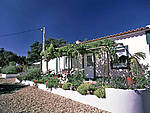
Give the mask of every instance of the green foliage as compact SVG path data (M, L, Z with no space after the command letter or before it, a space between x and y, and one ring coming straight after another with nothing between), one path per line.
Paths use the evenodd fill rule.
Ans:
M135 77L130 78L136 82L133 82L133 84L127 85L129 86L125 88L132 89L148 89L149 91L150 87L150 77L148 76L149 77L143 76L133 76Z
M94 85L86 83L82 84L77 88L77 90L80 94L84 95L88 94L88 91L93 92L95 89Z
M102 86L102 87L105 86L103 87L108 87L122 89L134 89L132 90L137 89L143 89L147 88L145 89L150 89L150 76L145 75L142 75L138 76L134 76L126 78L124 77L117 77L119 76L113 77L111 78L109 83L106 84L105 82ZM129 78L131 79L128 79Z
M27 69L25 72L25 80L30 80L37 79L41 78L41 74L40 76L41 71L40 68L30 68L32 69Z
M76 70L74 74L69 76L68 79L68 81L72 83L72 85L76 88L82 83L84 78L84 74L78 70L77 71Z
M2 73L5 74L17 74L18 72L16 66L8 65L10 66L5 66L7 67L2 68Z
M17 59L16 63L20 65L22 65L22 66L27 64L27 60L25 56L18 56Z
M9 66L16 66L16 62L12 61L10 63L9 61Z
M16 67L18 72L23 72L24 70L24 66L20 65L19 65L17 66Z
M125 88L125 82L126 82L124 77L121 77L115 76L110 79L110 84L109 82L110 87L115 88L120 88L118 89Z
M45 74L42 78L43 81L44 79L44 82L48 81L50 77L50 75L48 73L46 76Z
M20 65L16 66L16 62L12 61L13 62L9 62L9 65L2 68L2 73L9 74L15 74L19 72L22 72L23 70L23 66Z
M20 64L24 64L21 62L26 62L24 61L23 60L23 59L19 59L22 58L24 58L24 59L25 60L25 58L25 57L16 56L18 55L14 53L13 52L4 50L4 48L1 48L0 51L0 67L5 67L3 66L9 65L9 62L13 62L12 61L17 63Z
M145 53L141 52L136 52L138 53L134 53L134 54L130 56L129 60L130 68L130 73L135 76L139 76L143 74L143 72L144 72L142 68L145 68L143 67L145 66L141 67L143 66L139 63L139 60L143 59L144 60L146 58Z
M28 52L28 56L27 60L28 64L31 64L35 62L39 62L41 58L40 54L42 50L42 44L37 41L35 42L30 46L31 50L29 51Z
M46 47L49 47L52 43L54 47L54 48L58 48L66 45L67 41L62 39L58 39L48 38L46 41Z
M105 88L103 87L99 88L98 89L94 91L94 95L95 95L99 98L104 98L105 96Z
M17 79L21 81L25 80L25 75L23 74L20 75L19 76L18 74Z
M73 85L69 82L65 83L62 85L62 87L65 91L66 90L70 90L70 87Z
M43 54L45 57L46 58L49 60L56 58L56 50L53 45L54 44L50 44L50 45Z
M52 77L48 79L50 80L47 81L46 87L50 88L54 88L52 87L57 88L59 84L59 79L56 77Z
M31 64L35 62L39 62L41 60L41 56L45 55L44 54L44 53L41 53L42 49L42 44L36 41L37 42L35 42L30 46L31 50L29 51L28 52L28 59L27 57L28 64ZM62 39L58 39L48 38L46 41L46 48L49 48L51 45L52 44L54 48L58 48L65 45L67 41L66 41ZM49 52L45 53L47 54L49 54Z

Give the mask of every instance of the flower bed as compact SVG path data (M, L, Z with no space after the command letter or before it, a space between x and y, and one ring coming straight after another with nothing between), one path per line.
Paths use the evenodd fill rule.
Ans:
M45 84L41 84L37 83L38 88L48 91L52 93L60 95L82 103L85 104L87 104L97 108L112 112L113 113L149 113L150 111L149 104L150 106L150 94L146 91L148 90L143 89L135 90L129 90L110 88L105 88L106 94L106 98L99 98L94 95L81 95L79 92L71 90L64 90L61 88L47 88ZM34 86L35 84L35 82L29 81L24 81L23 79L22 83L26 85ZM17 83L18 82L20 81L16 79Z

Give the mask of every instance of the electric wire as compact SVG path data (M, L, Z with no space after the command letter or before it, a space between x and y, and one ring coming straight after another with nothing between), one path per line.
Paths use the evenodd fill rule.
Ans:
M28 32L36 31L37 30L41 30L43 28L38 28L36 29L31 29L20 32L8 33L9 34L0 35L0 38L5 37L16 35L22 34Z

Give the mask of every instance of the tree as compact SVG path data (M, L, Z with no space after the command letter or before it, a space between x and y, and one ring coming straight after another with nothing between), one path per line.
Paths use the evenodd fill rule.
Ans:
M17 60L18 59L16 62L17 63L21 65L26 65L27 61L26 57L24 56L18 56Z
M1 48L0 51L0 67L3 67L5 65L4 58L4 48Z
M35 42L30 46L31 50L29 51L28 52L28 56L27 60L28 64L31 64L35 62L39 62L41 59L40 52L41 54L42 48L42 44L37 41Z
M130 71L131 75L135 75L138 76L142 75L143 69L142 71L142 66L139 61L142 59L144 60L146 57L145 53L141 52L136 52L138 53L135 53L129 57Z
M3 67L9 64L9 62L13 62L12 61L17 63L20 64L25 64L26 58L27 57L21 56L17 56L17 54L13 53L14 52L4 50L4 48L1 48L0 51L0 67Z
M53 44L54 48L58 48L66 45L67 41L62 39L58 39L48 38L46 41L46 48L50 46L52 44Z
M30 47L31 49L32 50L28 51L28 56L27 60L28 64L31 64L35 62L39 62L41 59L42 58L40 54L42 51L42 44L39 42L38 41L34 42ZM67 41L62 39L58 39L48 38L46 41L46 48L47 50L48 46L49 48L52 43L54 48L58 48L64 46L65 45Z

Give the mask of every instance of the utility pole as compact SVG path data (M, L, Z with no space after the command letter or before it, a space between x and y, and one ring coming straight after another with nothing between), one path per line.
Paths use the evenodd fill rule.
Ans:
M44 26L41 30L43 33L43 52L45 52L45 28Z
M45 52L45 32L46 32L46 30L45 27L41 28L41 31L43 33L43 47L42 50L43 52ZM45 59L44 57L42 59L44 58L46 62L46 71L48 72L48 62L47 59ZM42 64L42 60L41 60L41 69L42 69L42 65L44 65Z

